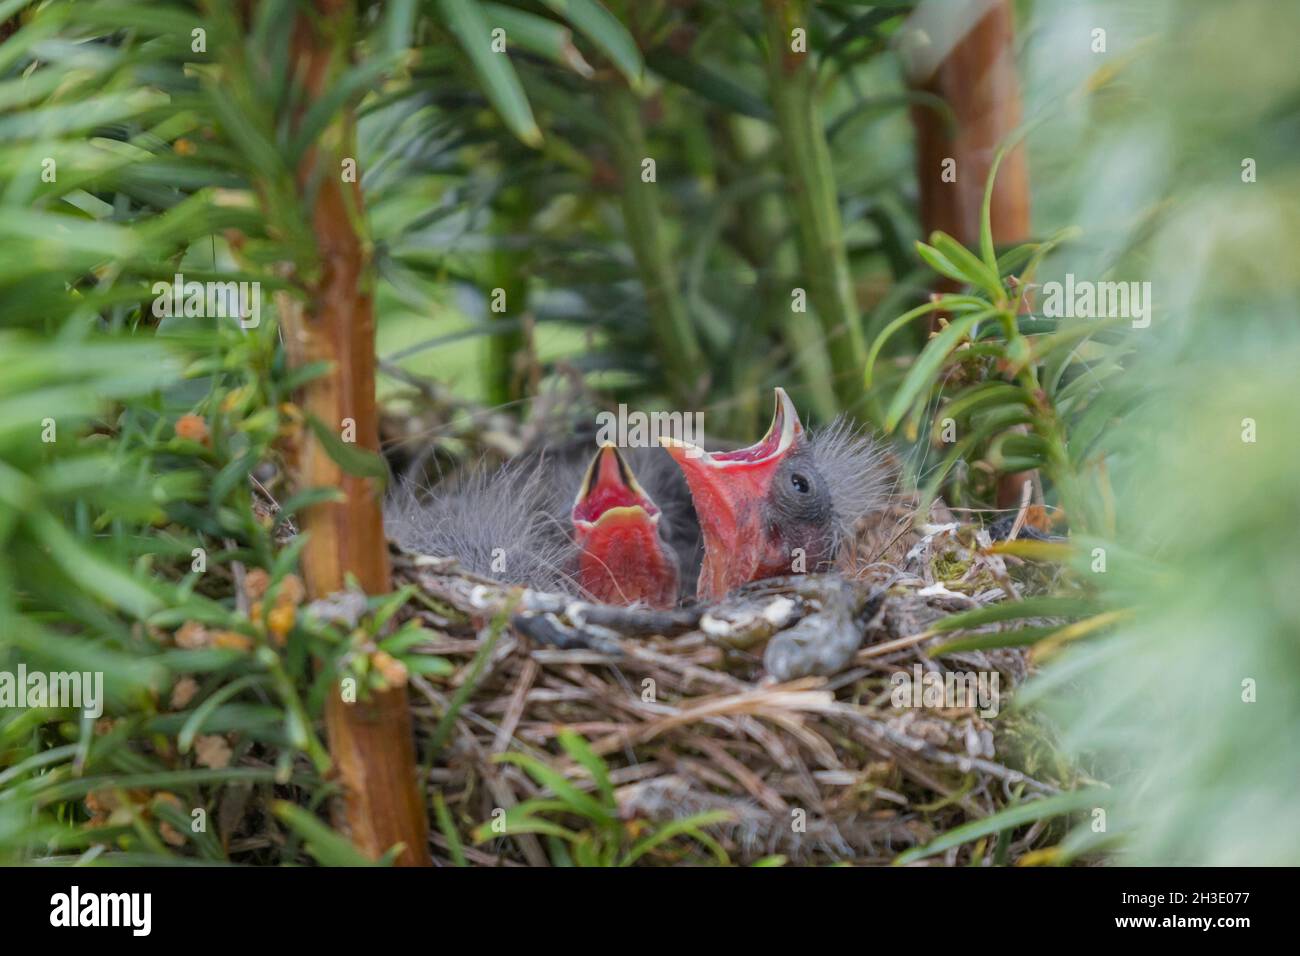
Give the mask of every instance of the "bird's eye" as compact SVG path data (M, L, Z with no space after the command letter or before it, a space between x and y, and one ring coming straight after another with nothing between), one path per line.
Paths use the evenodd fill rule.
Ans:
M791 476L791 482L796 491L802 494L807 494L810 490L810 484L807 478L801 474L794 472Z

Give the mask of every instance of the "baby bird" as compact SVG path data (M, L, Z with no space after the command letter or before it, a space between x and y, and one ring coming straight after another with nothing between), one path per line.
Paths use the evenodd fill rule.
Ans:
M655 608L670 608L678 602L680 573L678 556L660 536L661 510L640 485L617 448L605 444L591 462L571 510L574 543L577 550L577 580L582 589L598 601L615 604L642 603Z
M493 473L476 471L454 488L437 487L422 495L409 482L398 488L385 507L386 531L398 545L416 552L457 558L462 568L498 581L615 604L643 604L658 608L673 607L681 596L683 567L692 588L702 557L698 525L685 481L661 449L638 449L628 457L606 445L583 467L569 455L535 454L510 462ZM639 482L627 458L639 459L652 494Z
M886 490L882 453L868 437L852 429L842 418L816 433L806 432L788 395L779 386L775 391L775 410L770 429L758 443L735 451L711 453L672 438L659 439L680 467L690 488L699 519L705 550L697 588L700 599L713 601L749 581L793 573L824 571L834 567L837 554L859 520L883 503Z
M575 553L571 535L553 512L551 479L556 466L541 455L512 460L495 471L477 467L456 484L444 482L422 492L413 482L401 482L383 508L387 536L404 549L422 554L455 558L464 570L508 584L521 585L539 590L575 593L577 585L574 576Z

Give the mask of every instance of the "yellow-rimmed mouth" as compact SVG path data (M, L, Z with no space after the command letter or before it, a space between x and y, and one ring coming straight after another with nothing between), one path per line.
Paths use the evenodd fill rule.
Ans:
M593 528L612 517L626 519L641 514L653 521L658 521L659 509L637 481L630 467L614 445L605 443L601 447L589 465L573 505L572 518L577 527Z
M659 437L660 444L676 458L683 455L687 458L714 468L729 469L765 464L786 454L804 431L793 403L783 388L776 386L774 414L768 430L758 442L744 448L727 452L706 452L697 445L666 436Z
M590 530L607 525L622 523L642 523L647 522L653 525L658 523L660 517L658 512L651 512L639 505L629 505L606 508L594 521L574 518L575 524L584 530Z

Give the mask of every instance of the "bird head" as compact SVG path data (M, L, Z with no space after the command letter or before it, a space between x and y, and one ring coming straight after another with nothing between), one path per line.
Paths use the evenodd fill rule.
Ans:
M749 581L792 573L825 570L832 566L838 545L846 529L873 504L879 458L868 441L839 424L814 437L806 433L790 398L782 388L776 388L774 417L766 434L757 443L735 451L711 453L669 437L660 440L685 474L699 519L706 550L698 584L699 597L710 601Z
M677 556L663 543L659 532L660 510L641 487L625 460L613 445L602 445L587 470L570 514L577 548L579 584L598 601L623 605L641 602L656 608L671 607L677 602L679 575Z

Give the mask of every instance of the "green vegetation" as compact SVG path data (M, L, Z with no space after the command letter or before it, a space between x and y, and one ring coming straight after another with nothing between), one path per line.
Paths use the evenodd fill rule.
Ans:
M1110 15L1110 51L1094 55L1055 3L1018 3L1035 238L996 248L986 192L981 239L966 246L920 222L908 110L936 107L900 77L910 3L401 0L342 4L323 34L336 58L319 97L303 88L292 28L310 3L224 3L8 0L0 10L0 670L102 672L104 715L51 706L0 707L0 862L368 863L324 821L335 796L322 704L340 678L353 678L362 696L423 680L450 703L427 759L435 759L484 662L464 686L409 612L431 600L410 587L371 597L353 616L307 612L297 520L339 490L295 487L289 474L303 434L334 435L301 407L301 388L331 369L291 359L280 321L332 273L313 232L321 177L348 174L312 164L320 144L355 161L361 206L345 209L369 257L360 283L376 302L380 405L393 409L436 394L439 416L417 438L460 460L481 444L458 423L486 408L523 421L573 383L604 404L703 409L711 434L756 437L766 425L771 385L783 385L816 424L843 412L888 437L925 516L936 498L976 523L991 523L1005 476L1033 472L1034 525L1059 540L1011 542L995 550L1048 583L1017 609L969 612L934 627L952 653L1028 644L1038 672L1016 704L1051 716L1081 787L950 829L897 858L917 861L1051 817L1069 818L1036 862L1298 863L1300 814L1293 796L1300 682L1296 477L1300 181L1295 145L1300 93L1290 49L1300 11L1235 16L1225 5L1154 2L1120 18L1110 2L1082 5ZM597 865L734 861L709 828L728 817L713 811L642 827L621 819L606 764L576 732L563 730L549 753L581 771L582 788L528 749L499 756L546 794L505 810L505 832L541 835L552 862ZM258 323L158 313L154 305L179 272L189 281L257 283ZM1046 315L1046 285L1065 278L1151 284L1150 315ZM436 789L427 810L448 858L464 864L500 835L492 820L458 820ZM350 474L387 474L376 455L336 441L329 451ZM1037 620L1022 631L963 633L995 620ZM782 48L794 24L807 28L807 55Z

